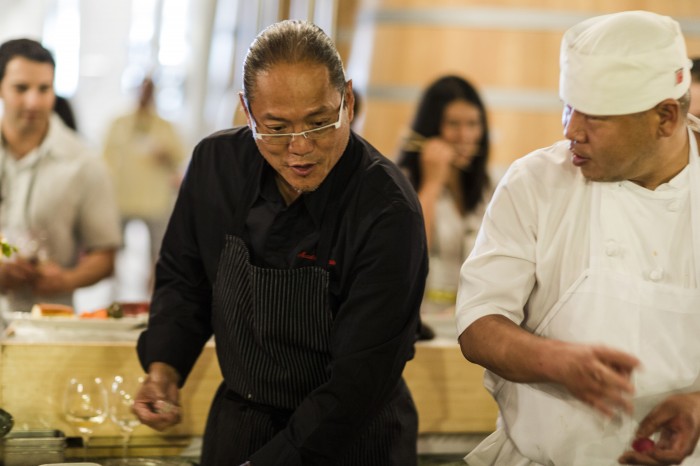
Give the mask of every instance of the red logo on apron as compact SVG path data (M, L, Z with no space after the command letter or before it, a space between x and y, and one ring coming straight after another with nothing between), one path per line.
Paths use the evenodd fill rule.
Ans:
M307 253L306 251L303 251L298 254L297 253L297 257L308 260L312 260L313 261L317 260L317 256L314 254ZM336 261L332 259L329 259L328 264L334 266L336 265Z

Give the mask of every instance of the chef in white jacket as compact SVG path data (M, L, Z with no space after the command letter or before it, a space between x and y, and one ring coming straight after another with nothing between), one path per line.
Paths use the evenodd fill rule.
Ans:
M469 465L525 465L590 466L618 464L700 464L700 449L695 449L700 431L700 160L698 154L698 121L687 115L691 66L679 24L671 18L642 11L631 11L590 18L566 31L562 41L560 86L565 140L516 160L502 180L488 208L474 250L462 268L456 313L459 341L466 359L486 367L485 384L500 406L498 428L465 458ZM634 451L633 442L648 438L645 452Z

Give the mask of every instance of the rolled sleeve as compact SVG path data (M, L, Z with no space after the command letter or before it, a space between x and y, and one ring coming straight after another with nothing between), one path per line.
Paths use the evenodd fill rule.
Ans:
M499 184L489 205L473 251L462 267L456 307L456 324L459 335L479 318L493 314L502 315L529 331L534 331L565 290L574 283L588 265L588 254L573 249L588 250L591 208L591 185L571 162L567 141L561 141L547 148L540 149L514 162Z
M537 216L529 197L518 190L518 176L511 171L500 183L487 210L473 250L461 268L456 307L456 323L459 336L474 322L482 317L493 314L502 315L519 325L525 320L524 308L535 283L536 232Z
M82 243L87 250L103 249L115 249L121 246L122 240L120 221L113 186L106 167L103 161L97 157L91 157L84 167L82 176L80 176L81 187L84 191L81 201L78 218L79 224L79 232L83 240Z

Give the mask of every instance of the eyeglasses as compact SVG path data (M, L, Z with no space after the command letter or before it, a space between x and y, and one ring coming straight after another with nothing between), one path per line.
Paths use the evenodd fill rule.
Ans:
M248 111L251 116L252 128L254 139L259 140L267 144L278 145L287 145L291 143L294 137L298 137L302 136L306 139L313 140L318 140L331 134L341 126L342 112L344 104L344 94L341 99L341 103L338 112L338 118L336 122L309 130L296 133L261 133L257 132L256 124L246 100Z

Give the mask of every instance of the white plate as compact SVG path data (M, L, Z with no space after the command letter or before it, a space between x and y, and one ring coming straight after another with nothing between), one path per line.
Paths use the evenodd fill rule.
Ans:
M147 323L148 316L145 314L131 317L101 319L89 318L82 319L77 317L34 317L18 319L12 321L11 325L16 331L24 329L51 330L74 330L97 331L101 330L110 331L118 331L135 330L143 327Z
M74 462L68 463L62 462L64 463L48 463L40 465L38 466L101 466L100 464L96 463L78 462Z
M103 466L191 466L192 462L176 459L178 458L166 459L129 458L124 459L108 459L103 462Z

